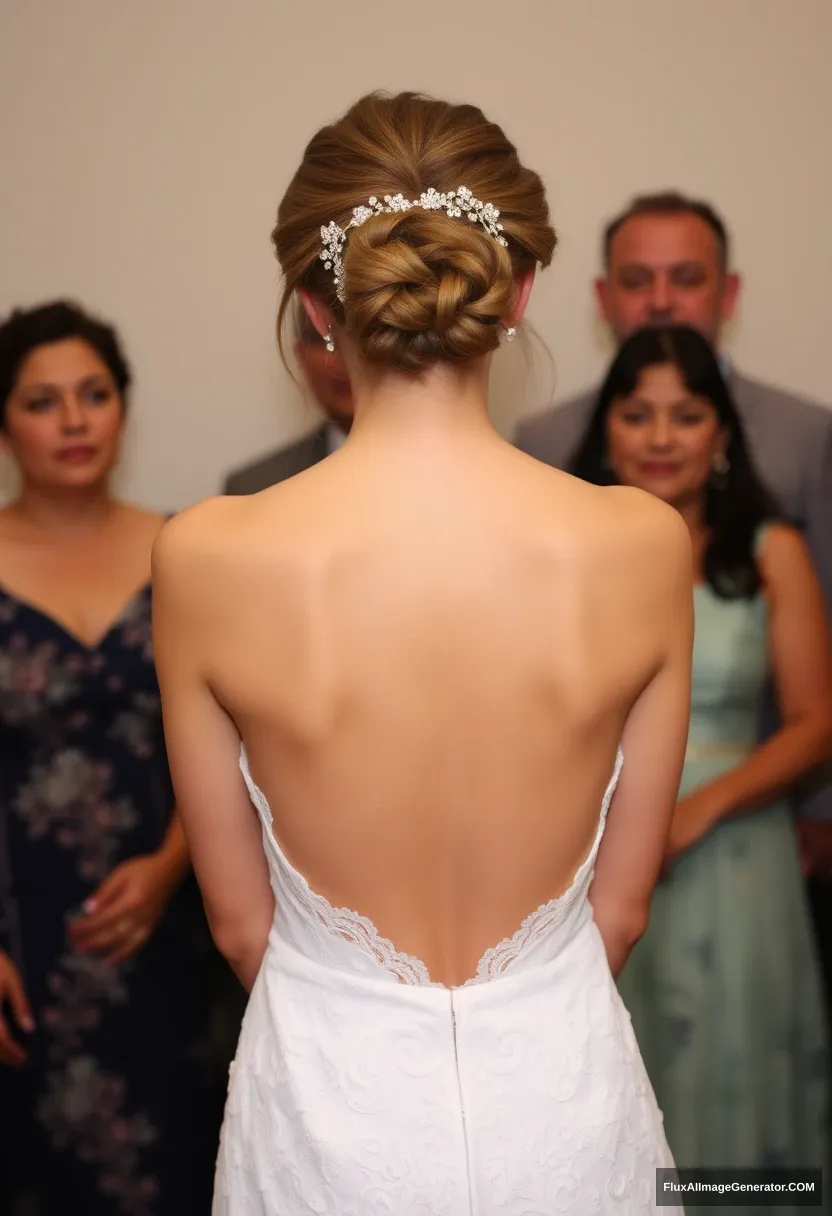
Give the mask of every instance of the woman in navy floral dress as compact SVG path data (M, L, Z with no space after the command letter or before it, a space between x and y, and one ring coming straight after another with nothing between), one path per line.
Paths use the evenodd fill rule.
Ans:
M120 445L129 372L114 332L71 305L57 303L14 315L0 327L0 411L3 441L23 475L20 496L0 512L0 1065L0 1144L18 1182L25 1169L41 1216L197 1216L209 1209L211 1152L194 1049L205 1004L205 958L193 949L194 908L187 900L189 866L169 780L151 642L150 552L163 518L114 500L107 487Z

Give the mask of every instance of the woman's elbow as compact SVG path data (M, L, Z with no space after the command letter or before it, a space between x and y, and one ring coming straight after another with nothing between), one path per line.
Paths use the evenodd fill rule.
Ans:
M238 976L248 975L258 970L267 946L272 917L259 916L245 919L231 918L216 914L212 915L209 910L208 920L213 940L218 950Z
M617 902L613 905L602 903L593 905L594 920L606 945L617 955L622 954L626 957L646 931L649 922L650 908L649 901L628 902Z
M621 918L619 933L623 946L629 951L633 949L646 931L649 923L649 904L645 904L635 908L629 909Z
M237 962L251 953L253 943L251 934L240 932L237 928L220 923L209 922L214 943L220 953L232 967Z

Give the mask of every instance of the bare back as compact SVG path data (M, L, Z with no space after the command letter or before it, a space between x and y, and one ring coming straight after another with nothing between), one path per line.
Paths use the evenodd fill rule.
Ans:
M619 742L625 751L621 788L648 758L636 738L628 755L628 720L667 657L675 591L685 559L671 511L635 491L591 487L538 464L495 437L440 452L376 450L356 442L308 472L253 498L212 501L179 522L178 551L190 622L188 643L211 694L245 743L252 773L272 809L275 833L288 858L320 895L367 916L398 949L424 960L433 979L456 985L472 975L484 950L511 934L534 908L565 890L591 847ZM683 688L670 729L669 781L681 765L686 708Z

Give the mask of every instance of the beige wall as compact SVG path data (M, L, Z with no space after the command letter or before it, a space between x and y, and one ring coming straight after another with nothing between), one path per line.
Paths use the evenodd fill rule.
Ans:
M526 160L544 175L562 245L554 267L538 282L530 316L555 359L530 380L516 345L497 357L494 414L506 432L518 414L597 377L606 355L588 293L602 221L633 192L673 185L711 197L729 219L747 291L730 348L746 370L832 403L830 207L832 203L832 3L828 0L444 0L292 3L273 0L0 0L0 310L67 292L119 322L138 378L124 480L128 494L158 508L177 508L217 490L224 470L296 433L312 420L276 358L272 332L279 280L268 239L279 195L312 131L369 88L414 88L480 104L507 129Z

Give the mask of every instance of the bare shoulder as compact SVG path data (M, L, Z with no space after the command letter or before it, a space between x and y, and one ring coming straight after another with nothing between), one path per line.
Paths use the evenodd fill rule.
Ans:
M624 563L620 568L622 582L627 588L637 587L636 598L649 614L667 614L671 617L679 613L687 614L693 597L692 548L689 528L678 511L646 492L631 487L608 487L609 507L615 519L616 537Z
M609 546L619 552L628 564L636 563L655 577L663 571L674 576L681 572L688 581L691 576L691 544L689 530L678 512L654 496L636 488L624 486L591 487L597 496L590 519L594 528L601 528Z
M224 561L233 556L233 538L246 511L247 499L234 497L217 497L204 500L187 508L166 521L158 531L152 548L152 569L154 581L186 585L197 575L208 572L218 573Z
M802 534L793 525L777 521L766 524L759 535L756 553L757 561L761 576L766 583L774 583L790 577L802 569L812 569L813 565L809 548Z
M612 512L630 527L645 528L648 535L660 544L678 545L683 542L690 548L688 528L677 510L645 491L633 487L616 485L602 488Z
M180 584L192 595L202 594L207 580L212 584L211 594L219 601L242 586L240 579L257 581L281 559L302 551L302 521L310 516L320 517L323 512L309 509L315 502L302 487L303 473L251 495L223 495L205 499L183 510L167 522L157 536L152 553L152 572L157 584Z

